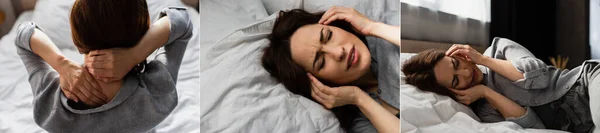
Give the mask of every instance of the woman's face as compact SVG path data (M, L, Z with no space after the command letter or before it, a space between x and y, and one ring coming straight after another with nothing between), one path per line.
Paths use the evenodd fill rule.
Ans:
M459 57L454 57L446 56L434 66L434 71L437 82L441 85L447 88L466 89L475 85L480 84L483 79L483 75L481 71L475 64L471 62Z
M319 24L313 24L304 26L295 31L290 40L290 48L293 61L303 67L308 72L318 78L337 84L346 84L356 80L366 73L369 69L371 58L369 51L364 43L355 35L337 27Z

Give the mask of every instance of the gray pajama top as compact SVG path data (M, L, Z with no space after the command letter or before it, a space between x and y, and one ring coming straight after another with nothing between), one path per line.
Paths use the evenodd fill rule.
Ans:
M30 45L30 40L35 28L42 29L32 22L25 22L19 25L17 32L17 37L15 43L17 47L17 51L23 62L29 75L29 80L34 97L33 106L34 119L35 123L48 132L58 132L62 133L75 132L153 132L155 126L162 122L173 110L177 104L177 94L175 86L180 65L188 42L192 35L192 25L185 8L170 7L162 10L160 17L167 16L170 20L170 31L168 40L166 44L158 50L158 55L146 65L144 73L138 75L134 74L128 74L123 79L123 84L116 96L108 103L95 108L85 109L78 109L73 101L67 99L60 89L58 73L52 68L39 56L32 52Z
M484 84L490 88L512 100L516 103L525 107L526 111L525 115L517 118L505 118L484 99L476 102L473 109L480 119L485 122L497 122L506 120L511 121L525 128L545 128L540 119L530 107L542 105L559 99L566 93L577 80L581 72L581 67L577 67L571 70L564 70L558 69L553 66L546 65L543 61L537 58L525 48L517 43L508 39L495 37L489 48L484 53L483 55L498 59L507 60L519 71L523 73L524 78L513 82L488 68L483 66L478 66L484 74Z

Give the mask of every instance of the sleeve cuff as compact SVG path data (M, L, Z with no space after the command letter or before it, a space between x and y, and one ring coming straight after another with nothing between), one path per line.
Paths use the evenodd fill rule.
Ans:
M506 118L507 121L511 121L516 123L524 128L535 128L542 129L546 127L541 123L541 121L535 113L530 107L525 107L526 111L524 115L519 117L512 117Z
M546 88L548 84L548 76L549 72L548 67L544 64L545 65L540 65L540 63L535 60L527 59L518 59L520 60L516 60L510 61L513 66L520 72L523 73L524 78L513 82L515 84L527 89L539 89Z
M163 9L160 14L159 18L161 18L165 16L169 17L170 21L170 34L168 40L166 44L169 44L178 39L184 37L191 37L192 33L192 31L190 30L192 26L191 21L188 15L187 10L186 8L180 7L170 7Z
M30 44L30 40L32 35L37 27L35 23L30 21L20 23L17 29L17 36L15 40L15 45L16 45L29 51L32 51Z

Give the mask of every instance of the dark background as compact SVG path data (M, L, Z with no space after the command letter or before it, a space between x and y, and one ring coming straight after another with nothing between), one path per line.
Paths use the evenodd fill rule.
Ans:
M543 60L547 64L552 65L548 58L552 56L555 57L559 55L570 57L566 68L572 68L580 65L585 60L590 59L589 36L589 0L545 0L541 1L525 0L491 0L490 42L495 37L501 37L508 38L522 45L531 51L538 58Z

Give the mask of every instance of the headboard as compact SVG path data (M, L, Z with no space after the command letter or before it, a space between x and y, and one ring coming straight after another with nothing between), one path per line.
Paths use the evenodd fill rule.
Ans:
M426 41L422 41L405 39L401 39L400 45L401 47L401 53L416 53L429 49L437 49L446 50L452 46L454 44L448 43L434 42ZM482 53L487 49L487 46L475 45L470 45L479 52Z

